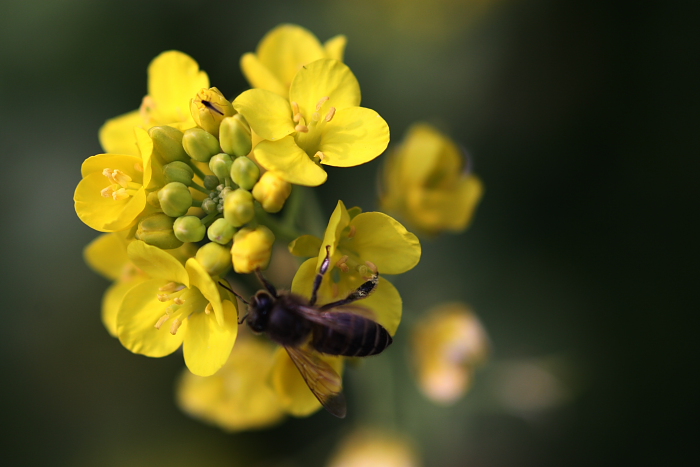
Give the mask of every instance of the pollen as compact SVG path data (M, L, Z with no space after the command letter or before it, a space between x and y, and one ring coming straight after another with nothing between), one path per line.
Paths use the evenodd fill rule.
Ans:
M327 122L330 122L333 118L335 114L336 110L336 108L335 107L331 107L328 113L325 118L326 123Z
M316 111L320 111L323 105L326 102L330 99L329 96L323 96L316 105Z
M155 328L159 330L160 330L161 327L170 317L167 313L160 318L159 319L155 325Z
M170 332L172 335L176 335L177 332L182 323L182 321L178 319L175 319L172 324L170 331Z

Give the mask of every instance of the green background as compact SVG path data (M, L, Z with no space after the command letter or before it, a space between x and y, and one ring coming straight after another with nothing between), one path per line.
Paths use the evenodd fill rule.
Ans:
M676 463L685 459L696 394L689 385L693 372L687 361L696 338L689 321L698 308L689 286L697 284L696 180L698 172L697 2L670 2L660 5L550 0L485 2L317 1L212 2L204 1L4 1L0 6L0 104L2 163L2 298L0 392L2 431L0 452L7 465L147 466L224 465L284 466L322 465L337 443L372 406L372 392L363 390L359 373L382 376L382 364L374 360L347 376L351 415L343 422L321 412L307 419L291 419L271 430L230 435L186 417L173 404L173 382L183 367L181 355L155 360L132 355L106 333L99 319L100 296L108 284L85 266L80 252L96 234L78 220L71 201L82 160L101 151L96 134L103 120L137 108L146 90L146 66L163 50L176 49L192 55L229 99L248 87L237 66L241 54L254 49L265 32L281 22L299 23L324 40L341 32L349 37L346 59L362 85L363 105L377 110L389 123L395 144L410 124L421 119L439 125L466 148L487 190L472 227L462 235L445 235L425 242L422 264L396 281L404 300L406 317L391 362L403 362L408 322L420 324L419 314L438 302L460 300L473 305L494 342L491 363L477 374L474 389L452 409L434 407L419 395L406 369L395 370L395 401L402 429L415 439L426 466L500 466ZM329 181L318 192L327 215L338 201L376 210L376 181L382 158L359 168L329 170ZM534 365L548 375L543 384L558 397L542 398L531 372L519 380L511 370Z

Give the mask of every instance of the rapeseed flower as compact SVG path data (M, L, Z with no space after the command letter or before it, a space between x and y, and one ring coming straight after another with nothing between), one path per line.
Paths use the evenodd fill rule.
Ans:
M233 106L246 120L256 135L263 139L254 147L253 152L258 163L290 183L311 186L317 186L325 182L327 175L320 164L341 167L349 167L366 163L380 155L387 147L389 140L389 129L387 124L375 111L359 106L361 97L359 83L349 68L340 61L331 59L320 59L301 68L292 81L288 96L283 97L273 92L262 89L252 89L244 92L234 100Z
M138 155L133 134L134 126L147 130L153 126L170 125L182 130L196 126L190 112L190 100L203 88L209 88L209 78L205 71L200 71L197 62L188 55L178 51L169 51L159 54L148 66L148 94L144 97L140 108L109 120L101 128L99 134L100 143L105 151L109 153Z
M388 212L395 213L403 220L422 232L433 235L443 231L461 231L467 228L483 192L483 186L479 178L466 170L463 153L452 140L428 124L415 124L409 131L401 145L390 153L383 171L383 192L380 198L382 208Z
M306 29L296 25L288 24L282 24L268 32L260 42L255 53L245 53L241 59L241 69L252 87L267 90L287 98L290 85L296 74L304 65L323 58L329 58L342 61L347 40L342 34L328 40L322 45L316 37Z

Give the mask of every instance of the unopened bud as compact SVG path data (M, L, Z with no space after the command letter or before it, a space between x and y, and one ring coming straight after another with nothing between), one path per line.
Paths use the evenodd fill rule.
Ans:
M171 182L158 191L158 198L161 208L166 215L173 217L179 217L184 215L188 210L191 207L193 199L188 187L180 182Z
M272 248L275 238L273 233L266 226L260 226L255 229L245 228L240 230L234 237L234 242L231 251L234 270L238 273L250 273L257 269L264 269L268 266L272 252Z
M207 162L216 154L221 152L217 138L201 128L193 128L186 130L182 139L182 145L187 154L193 159L200 162Z
M242 115L238 114L225 118L221 122L219 130L219 138L221 147L223 151L233 156L244 156L250 153L252 147L252 143L250 126Z
M224 245L230 242L236 232L236 228L230 224L225 218L219 218L210 225L207 231L207 235L210 241Z
M201 207L204 212L208 214L212 214L216 212L217 212L217 202L213 200L215 199L209 198L205 198L202 202Z
M149 192L147 196L147 203L152 206L158 208L156 209L160 209L160 202L158 199L158 193L155 191L151 192Z
M260 177L260 169L250 158L243 156L237 158L232 164L230 170L230 175L234 182L239 185L241 189L250 190L253 188Z
M175 128L168 126L157 126L149 129L148 132L153 142L154 147L153 152L166 163L177 161L187 161L189 158L182 145L183 132Z
M212 157L209 162L209 167L211 171L215 174L219 181L223 183L229 175L233 162L232 157L225 153L221 153Z
M196 259L211 276L218 276L223 274L229 270L232 266L231 253L229 249L217 243L210 242L199 248L196 254Z
M264 210L271 213L277 212L281 210L291 193L292 187L290 183L280 178L272 172L267 171L260 179L253 189L252 193L255 199L260 202Z
M227 194L224 201L224 217L233 227L239 227L247 223L253 219L255 215L253 197L250 192L241 189L237 189Z
M190 185L194 176L194 171L187 163L180 161L175 161L168 164L163 167L163 172L165 183L178 182L188 186Z
M219 137L219 126L222 120L227 117L232 116L235 112L232 105L215 86L209 89L202 89L198 92L196 97L190 101L190 108L192 116L197 125L216 137Z
M204 180L203 178L204 187L208 190L215 190L220 183L219 178L213 175L205 175Z
M183 216L176 219L173 225L173 229L176 237L183 242L200 242L204 237L206 232L206 228L198 217L194 216Z
M163 249L173 249L182 246L183 242L176 237L173 230L174 219L165 214L157 213L144 218L139 222L136 234L136 238L143 241L148 244Z

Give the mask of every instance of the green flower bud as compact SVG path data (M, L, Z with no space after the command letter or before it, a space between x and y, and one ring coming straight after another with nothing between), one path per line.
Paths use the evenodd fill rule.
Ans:
M200 242L204 237L206 232L206 228L198 217L194 216L181 216L174 221L173 228L175 236L182 242Z
M220 183L221 183L217 177L213 175L206 175L203 180L204 186L207 190L215 190Z
M255 199L260 202L265 211L273 213L280 211L291 193L292 188L290 183L280 178L272 172L267 171L260 179L253 189L252 193Z
M227 194L224 201L224 217L233 227L239 227L247 223L253 219L255 215L253 197L251 193L242 189L237 189Z
M166 215L173 217L179 217L184 215L188 210L191 207L193 199L188 187L180 182L171 182L164 186L158 193L158 198L161 208Z
M225 153L221 153L212 157L209 162L209 167L212 172L218 177L219 181L223 183L229 175L233 161L229 155Z
M175 128L168 126L157 126L149 129L148 132L153 142L154 147L153 152L164 161L167 163L177 161L187 161L189 158L182 145L183 136L183 132Z
M260 176L260 169L250 158L243 156L234 160L230 170L231 177L235 183L245 190L250 190L254 187Z
M215 86L209 89L201 89L198 93L195 98L190 101L190 108L192 116L197 125L216 137L219 137L219 126L222 120L226 117L232 116L235 112L232 105Z
M157 207L155 208L160 209L160 202L158 199L158 193L155 191L151 192L149 192L147 196L147 203L152 206Z
M202 202L201 208L205 213L210 214L217 212L217 202L213 200L215 199L209 198L205 198Z
M220 152L219 142L215 136L200 128L192 128L187 130L186 130L182 139L182 145L187 154L193 159L200 162L208 162L212 156Z
M150 245L163 249L173 249L182 246L183 242L176 237L173 230L174 219L162 213L156 213L145 218L140 221L135 235L137 239L141 240Z
M242 115L238 114L225 118L221 122L219 130L219 138L222 150L227 153L234 156L244 156L250 153L252 147L252 143L250 126Z
M218 276L223 274L229 270L232 266L231 253L229 249L217 243L208 243L198 249L195 258L211 276Z
M210 241L224 245L228 244L231 240L237 229L230 224L226 219L219 218L210 225L207 231L207 235Z
M194 176L194 171L187 163L180 161L175 161L168 164L163 167L163 173L166 184L172 182L179 182L185 185L190 186Z

